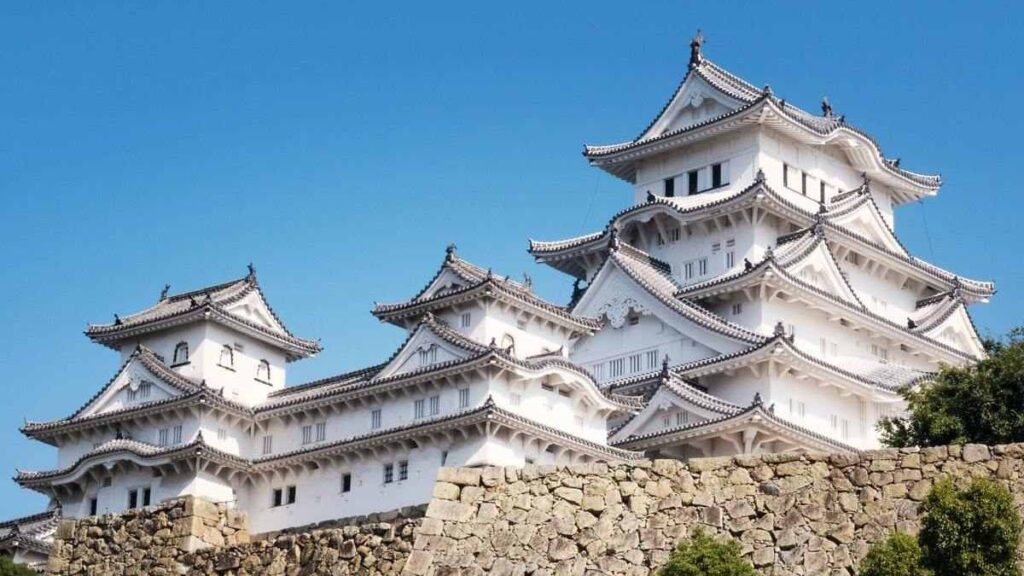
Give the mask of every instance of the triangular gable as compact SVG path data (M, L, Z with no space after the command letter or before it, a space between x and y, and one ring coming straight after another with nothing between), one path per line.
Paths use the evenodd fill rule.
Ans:
M921 331L922 334L950 346L966 352L977 358L981 358L986 355L985 348L978 335L974 325L964 304L959 302L946 318L936 324Z
M117 373L102 390L74 414L73 418L82 418L120 410L137 405L159 401L184 394L188 391L178 384L171 382L156 370L152 370L141 356L142 352L132 355Z
M727 94L708 82L698 74L690 72L686 77L666 106L650 125L637 139L638 141L659 136L665 133L701 123L707 120L738 109L746 103Z
M834 257L825 242L819 238L813 244L813 248L808 245L805 251L796 258L788 262L780 258L780 264L792 275L801 281L816 287L824 291L837 296L858 307L863 306L857 295L849 284Z
M849 230L860 236L897 254L908 255L907 251L897 238L887 222L870 196L865 195L860 203L838 214L827 216L828 221L838 226Z
M615 330L623 327L629 314L652 315L678 334L706 346L703 356L711 356L735 351L743 347L741 343L700 325L665 304L636 282L609 258L588 287L582 298L573 309L573 314L606 319L606 326L590 339L599 339L609 329Z
M482 348L469 342L462 343L451 337L445 337L434 325L432 320L422 323L417 327L383 368L374 378L376 380L422 369L434 365L468 358L480 352Z
M669 428L694 424L707 420L738 412L739 407L733 407L722 401L712 399L705 403L696 403L692 395L682 393L690 391L681 387L689 386L684 383L669 385L663 382L641 411L621 428L612 435L611 442L623 440L631 436L649 433ZM703 397L704 393L694 389L693 394Z
M430 283L415 299L417 301L430 299L439 295L464 288L476 283L469 280L458 274L449 267L445 266Z
M252 290L242 298L226 307L226 311L231 314L270 331L288 334L287 329L280 323L271 310L260 290Z

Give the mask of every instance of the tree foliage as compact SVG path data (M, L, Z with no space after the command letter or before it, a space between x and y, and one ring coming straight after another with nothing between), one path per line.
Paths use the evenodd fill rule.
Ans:
M884 419L879 424L883 441L893 447L916 446L932 446L968 443L998 444L1024 441L1024 329L1016 328L1003 340L985 342L989 356L973 366L943 368L933 381L914 389L907 389L902 393L908 404L908 416Z
M740 544L734 540L718 540L697 529L690 539L683 541L671 555L667 564L659 572L660 576L757 576L756 572L751 564L742 558Z
M0 556L0 576L37 576L36 572L23 565L16 564L9 558L5 556Z
M859 576L930 576L931 572L921 566L922 554L921 549L915 537L904 533L894 533L886 539L874 544L860 563Z
M1008 490L991 480L975 479L966 489L960 490L948 479L935 485L925 501L922 509L926 512L919 538L924 566L932 570L935 576L1020 576L1016 563L1016 552L1021 532L1021 521Z

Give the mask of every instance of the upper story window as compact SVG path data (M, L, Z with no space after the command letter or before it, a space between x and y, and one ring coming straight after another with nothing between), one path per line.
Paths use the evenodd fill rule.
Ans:
M668 178L664 180L664 197L675 197L675 178Z
M187 342L179 342L174 349L173 361L172 365L177 365L184 364L189 362L189 347Z
M418 352L420 364L422 366L428 366L437 363L437 347L432 344L429 348L421 349Z
M472 318L471 313L466 312L461 314L460 324L461 328L469 328L471 324L471 320Z
M687 195L692 195L711 190L728 185L728 162L721 162L688 171L686 174L687 190Z
M381 428L382 422L382 412L380 408L372 410L371 415L371 429L375 430Z
M220 352L219 361L219 365L226 368L234 369L234 349L229 345L224 345Z
M262 455L268 455L273 453L273 435L264 435L262 438Z
M470 388L460 388L459 391L459 408L462 409L468 408L470 403Z
M270 365L268 361L264 359L259 361L257 366L255 378L263 382L270 382Z

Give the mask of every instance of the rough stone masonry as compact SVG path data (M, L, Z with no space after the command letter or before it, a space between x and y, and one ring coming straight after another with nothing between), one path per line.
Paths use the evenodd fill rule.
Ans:
M244 517L224 507L186 499L148 510L63 523L49 565L52 574L111 576L184 574L242 576L374 574L389 575L536 575L577 574L648 575L665 562L675 543L699 527L737 539L760 573L774 575L851 575L871 543L896 530L914 533L919 528L919 506L936 480L948 476L965 482L975 476L996 478L1012 490L1020 508L1024 508L1024 444L990 447L979 445L876 451L851 455L782 454L680 461L668 460L566 467L530 466L523 468L444 468L440 473L424 518L384 514L335 526L248 537Z

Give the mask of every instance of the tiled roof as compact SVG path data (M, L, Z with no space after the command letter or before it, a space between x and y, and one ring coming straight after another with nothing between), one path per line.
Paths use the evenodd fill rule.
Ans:
M144 310L124 316L116 316L114 323L89 325L85 333L93 340L111 346L126 337L171 323L183 323L207 317L234 323L285 344L293 357L309 356L321 350L320 345L315 341L297 337L286 328L263 295L253 271L246 277L202 289L174 295L163 295L158 303ZM268 328L227 311L226 307L241 300L253 292L258 293L281 330Z
M38 514L0 522L0 551L11 551L16 548L24 548L47 554L52 547L51 536L56 529L61 519L60 508L56 508Z
M808 444L821 446L845 452L858 452L857 448L801 426L775 415L771 409L766 409L757 398L749 407L738 412L724 415L720 417L663 429L625 438L614 442L614 446L636 449L652 445L652 440L680 435L695 436L705 431L751 421L755 418L769 426L779 428Z
M388 304L378 304L374 307L373 314L383 320L418 316L426 312L449 306L454 303L484 297L495 297L539 311L547 317L562 324L581 330L597 330L601 325L598 320L574 315L566 308L552 303L537 296L529 285L513 281L507 277L498 276L457 256L451 246L441 267L424 289L412 299L404 302ZM465 281L466 285L438 292L429 296L425 292L446 269Z
M174 460L198 458L204 458L232 467L245 468L246 460L219 450L206 444L200 435L189 444L167 447L162 447L132 439L116 439L110 440L89 451L67 467L46 471L18 471L14 480L22 486L32 488L44 487L50 482L73 473L91 460L102 459L107 456L129 455L151 460L164 459Z
M940 176L919 174L900 168L897 162L884 156L878 143L871 135L847 123L844 116L822 116L811 114L774 96L768 87L760 89L732 74L704 57L700 62L690 67L686 75L658 114L634 140L618 144L584 147L584 155L591 160L601 160L691 133L707 127L743 117L749 117L755 121L765 107L769 107L779 118L788 120L820 138L829 138L838 133L856 134L867 140L874 149L879 169L908 183L930 190L938 189L941 184ZM741 104L736 109L697 123L654 135L648 133L660 121L691 75L695 75ZM632 173L616 173L632 182L636 176Z
M696 304L675 297L681 286L669 275L643 258L635 255L642 252L636 249L628 250L617 249L612 251L605 265L610 261L615 263L632 279L654 297L674 311L700 326L728 337L749 343L765 341L764 337L743 327L728 321L716 314Z

